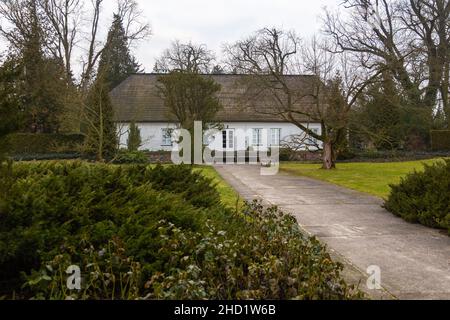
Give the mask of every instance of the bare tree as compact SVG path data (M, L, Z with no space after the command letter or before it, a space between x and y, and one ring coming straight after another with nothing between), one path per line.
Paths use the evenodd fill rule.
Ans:
M322 151L322 147L317 139L315 139L308 135L307 133L303 132L303 133L290 136L281 141L280 144L281 148L289 151L289 160L293 161L297 159L298 152L306 151L312 153L317 153Z
M115 122L114 124L113 107L109 95L109 89L103 74L99 74L88 92L86 99L81 100L83 104L82 113L82 118L84 123L87 127L87 132L85 144L85 152L96 154L96 160L102 162L106 158L110 158L114 157L119 145L117 128Z
M20 1L17 0L1 1L0 4L0 15L1 19L0 28L0 32L3 38L7 40L13 48L19 48L23 41L23 35L28 32L27 27L27 15L24 11ZM16 28L18 32L14 32L14 28Z
M211 77L204 76L197 73L189 72L174 71L169 74L160 76L157 85L159 95L164 101L164 103L171 116L175 119L181 128L189 131L194 138L195 132L195 121L201 121L204 125L204 131L218 127L218 125L214 120L215 115L223 108L216 94L221 90L221 86L214 81ZM194 150L195 139L191 139L191 148ZM192 154L192 163L195 163L194 154Z
M302 55L302 61L305 72L315 75L316 80L313 91L314 103L314 108L309 112L312 119L321 123L322 127L320 138L315 138L323 142L324 168L327 169L334 168L337 155L346 145L351 111L356 105L360 96L369 85L376 82L381 70L369 75L359 63L354 63L346 53L340 54L336 54L327 40L320 40L315 37L303 48Z
M64 64L68 81L74 77L72 67L74 60L81 58L82 70L79 80L82 92L86 92L93 79L105 42L100 36L102 29L103 14L102 7L105 0L5 0L0 2L0 17L2 21L0 28L0 34L12 45L13 49L19 49L24 40L30 32L30 16L29 11L32 4L36 9L39 19L41 32L46 34L41 38L46 41L44 48L52 56ZM151 35L150 25L143 18L143 14L135 0L117 0L117 13L121 18L125 27L129 47L141 40L147 39ZM82 57L74 57L74 47L80 48L82 52Z
M209 73L212 69L212 64L215 59L214 54L204 45L198 45L191 42L184 44L177 40L172 43L170 48L164 51L160 58L156 61L154 69L155 72L167 73L173 71L184 71L196 73Z
M450 2L442 0L346 0L343 5L349 12L349 17L345 18L338 12L333 14L328 12L324 20L326 33L335 39L340 51L356 54L364 57L364 66L369 70L388 69L405 92L411 106L428 108L431 112L436 106L439 93L448 112L448 93L450 38L449 34L450 22Z
M404 24L416 38L414 45L419 55L425 63L427 67L428 80L425 92L424 100L427 105L433 105L439 95L443 104L443 108L447 116L448 124L450 129L449 81L450 73L450 2L445 0L404 0L402 3L402 14L401 19Z
M138 3L134 0L117 0L117 13L123 21L126 35L128 39L128 43L130 47L136 42L147 39L151 34L151 28L149 23L143 19L144 14L142 10L139 9Z
M10 50L18 52L22 49L26 41L32 37L37 36L35 33L38 31L40 40L50 42L52 40L49 34L49 30L44 22L45 16L41 9L34 0L4 0L0 2L0 34L10 45Z
M316 39L312 40L308 48L301 48L301 42L295 32L287 32L273 28L266 28L258 31L250 37L225 48L228 58L228 66L234 70L250 76L244 78L244 84L246 88L244 99L249 105L253 105L255 112L274 115L297 126L310 137L323 142L323 169L330 169L335 167L336 154L335 150L338 144L347 135L348 114L360 94L368 84L370 80L363 77L357 72L350 73L348 62L343 56L337 64L337 56L332 54L325 46ZM307 123L318 122L322 127L321 133L314 132ZM290 76L307 71L312 76Z
M96 64L101 54L103 49L103 45L98 39L99 25L101 14L103 0L91 0L92 8L92 12L90 20L90 30L88 35L86 39L88 46L86 52L86 57L82 60L83 67L80 81L80 85L82 92L86 92L87 89L90 84L94 74Z
M69 83L72 79L73 75L72 64L72 58L74 47L77 43L77 37L79 32L81 21L83 3L79 0L39 0L52 31L55 36L55 40L49 47L54 57L64 62L66 73L66 77Z

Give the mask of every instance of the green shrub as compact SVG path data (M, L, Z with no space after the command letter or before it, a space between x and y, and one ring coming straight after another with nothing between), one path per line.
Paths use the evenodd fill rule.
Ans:
M79 153L53 153L43 154L39 153L41 154L25 154L15 155L11 157L14 161L35 161L56 160L66 160L85 159L89 159L86 156Z
M117 155L114 160L115 165L116 164L144 164L149 163L149 159L147 155L143 152L139 151L131 151L121 150Z
M337 160L340 161L354 160L357 156L356 152L350 148L345 148L337 153Z
M15 165L13 174L15 179L10 181L1 198L3 204L0 210L0 261L1 279L17 278L17 270L28 272L39 267L42 262L51 260L62 252L61 248L76 248L81 242L86 242L95 247L104 245L116 235L121 235L131 248L140 245L147 234L146 228L154 233L147 243L146 264L160 263L153 239L157 234L156 229L151 228L161 219L180 227L196 230L200 227L205 216L203 212L185 201L181 196L164 191L161 183L159 190L154 189L150 180L146 180L145 176L154 170L170 170L161 168L148 170L144 167L130 167L126 168L83 164L75 162L70 164L44 163L33 165ZM135 177L142 177L139 182Z
M21 163L0 168L2 183L0 190L0 293L10 296L14 290L17 298L62 299L69 297L76 299L200 299L341 299L359 297L340 277L341 265L334 263L318 241L304 236L294 218L284 214L275 208L266 209L257 203L248 206L244 212L233 212L221 206L219 195L210 180L186 166L149 167L141 165L119 166L78 162L49 162L45 163ZM80 266L83 278L82 291L69 291L65 286L67 278L66 269L72 265Z
M138 151L138 150L142 145L141 133L139 128L136 124L135 122L131 122L129 128L127 143L127 149L132 152L134 151Z
M211 223L207 227L203 234L188 234L173 226L161 226L160 230L165 241L164 247L175 247L176 256L172 261L170 272L154 274L147 284L152 290L151 297L159 299L283 299L342 299L359 296L353 294L339 275L342 266L333 262L323 246L315 238L307 238L300 230L295 218L284 214L276 208L263 208L257 201L246 206L244 216L232 216L238 220L240 227L230 228Z
M426 165L424 172L414 172L403 179L399 185L391 185L392 192L385 204L385 208L394 214L401 217L410 222L415 223L419 223L429 227L446 229L450 232L450 160L446 160L432 165Z
M153 187L159 190L164 190L181 195L188 202L197 207L210 208L216 206L220 201L220 196L212 182L212 180L206 178L199 172L193 172L191 167L186 165L176 166L163 166L159 164L152 170L147 170L145 175L141 176L145 179L152 181Z
M8 145L8 153L12 155L41 154L66 153L74 153L79 151L84 141L84 135L80 134L39 134L17 133L6 136L2 142Z
M282 148L280 149L279 160L284 162L291 161L292 161L295 156L295 151L289 148Z
M450 151L450 130L440 130L438 131L431 131L431 139L432 149L435 151Z

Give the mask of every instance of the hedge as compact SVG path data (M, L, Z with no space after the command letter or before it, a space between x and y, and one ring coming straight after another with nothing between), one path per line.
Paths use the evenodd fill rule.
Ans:
M450 151L450 130L440 130L438 131L431 131L431 139L432 149L435 151Z
M14 156L19 155L64 153L66 154L79 152L79 146L84 143L84 135L80 134L41 134L19 133L14 134L11 134L2 139L1 143L7 145L7 149L9 154Z
M96 159L93 157L87 157L87 156L80 153L74 153L52 153L44 154L40 153L36 154L17 154L10 157L13 161L39 161L60 160L75 160L79 159L90 160L94 161Z
M344 154L338 154L338 162L392 162L415 161L424 160L438 158L442 158L449 157L450 155L449 151L416 152L407 151L401 150L361 150L351 149Z
M136 151L120 150L113 161L114 164L146 164L150 162L149 157L144 152L140 151Z

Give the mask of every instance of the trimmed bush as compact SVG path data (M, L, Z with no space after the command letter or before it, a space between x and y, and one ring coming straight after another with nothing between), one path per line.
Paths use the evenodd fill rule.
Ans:
M450 130L441 130L439 131L431 131L431 139L432 149L435 151L450 151Z
M138 151L134 151L120 150L116 157L115 156L114 163L117 164L145 164L150 162L149 158L144 152Z
M39 134L17 133L6 136L2 142L8 145L8 154L15 155L39 154L72 153L76 153L79 151L80 147L84 142L84 135L80 134Z
M220 197L210 180L186 166L150 167L141 165L119 166L78 162L50 162L44 163L22 163L0 169L2 184L0 190L0 291L10 297L13 291L18 299L65 299L69 297L76 299L341 299L361 297L358 293L351 290L340 277L341 264L334 263L320 243L303 235L293 217L284 214L275 208L265 209L257 203L249 205L244 212L233 212L221 206ZM82 291L68 291L65 285L67 268L72 265L80 266L83 275Z
M281 148L280 151L279 156L279 160L284 162L291 161L293 160L294 156L294 152L292 149L286 148Z
M72 160L81 159L81 158L86 160L88 157L79 153L51 153L49 154L23 154L15 155L11 157L14 161L35 161L56 160Z
M408 161L412 161L432 159L439 157L445 157L450 156L449 152L442 151L428 152L415 152L400 150L376 150L372 149L364 150L350 149L344 154L338 155L338 161L343 162L391 162Z
M445 229L450 232L450 160L446 160L432 165L426 165L424 172L414 172L403 179L399 185L391 185L392 190L390 195L384 206L388 210L394 214L403 218L409 222L422 224L429 227Z

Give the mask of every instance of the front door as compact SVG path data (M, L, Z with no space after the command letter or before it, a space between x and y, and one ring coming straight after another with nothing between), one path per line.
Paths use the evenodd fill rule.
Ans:
M235 157L236 142L235 141L235 130L233 129L226 129L222 131L222 147L224 154L224 161L227 162L233 162Z
M227 129L222 131L222 143L223 151L235 151L235 130L233 129Z

